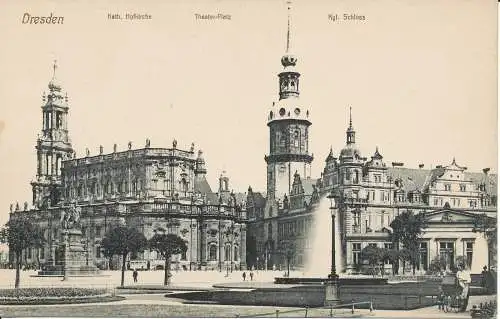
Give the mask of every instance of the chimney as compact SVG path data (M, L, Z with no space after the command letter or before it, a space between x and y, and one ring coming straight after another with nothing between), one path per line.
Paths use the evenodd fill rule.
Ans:
M421 169L424 168L424 164L419 164L419 168Z

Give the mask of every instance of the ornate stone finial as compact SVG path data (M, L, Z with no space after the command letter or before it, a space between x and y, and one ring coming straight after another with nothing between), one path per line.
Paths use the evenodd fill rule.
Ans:
M194 153L195 144L194 143L195 142L191 143L191 145L190 152L193 153Z
M76 159L77 156L76 151L73 151L73 159Z
M56 71L57 67L57 60L54 60L53 67L53 78L55 78Z
M174 149L175 148L177 147L177 141L178 140L174 139L172 144Z
M146 143L145 147L148 148L150 147L150 139L148 138L146 139Z
M90 152L88 148L86 148L86 156L88 157L90 154Z
M42 97L42 101L45 102L46 100L46 93L44 90Z
M65 102L68 102L68 96L66 91L65 95L64 100L65 98Z
M102 155L103 153L103 147L104 146L100 145L99 150L99 154Z
M132 143L130 140L128 143L128 150L131 150L132 148Z
M113 152L116 153L117 151L117 146L116 142L113 146Z
M16 201L15 211L19 211L20 210L19 205L18 201L17 203Z
M24 211L28 211L28 202L25 201L24 204Z
M11 214L14 210L14 206L11 202L10 207L10 212Z

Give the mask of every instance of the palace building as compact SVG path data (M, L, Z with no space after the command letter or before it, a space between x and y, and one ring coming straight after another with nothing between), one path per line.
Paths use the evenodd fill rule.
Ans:
M268 112L269 142L269 155L265 156L267 167L267 193L257 192L250 187L247 194L248 236L247 264L262 269L285 268L287 251L293 246L292 267L304 269L311 254L313 233L320 227L332 227L315 221L320 205L327 195L334 194L337 205L336 235L340 242L336 253L341 262L336 269L350 273L359 271L362 264L360 257L362 249L369 245L391 249L392 245L390 238L392 220L403 211L425 214L428 226L425 230L420 245L420 258L419 272L427 271L431 262L438 258L445 260L446 267L451 268L460 256L466 259L473 272L480 272L483 266L489 264L488 251L496 252L496 244L488 243L484 235L474 225L477 216L484 214L495 219L497 214L497 174L489 174L490 168L484 169L482 173L469 172L466 167L458 165L455 159L448 165L428 169L421 165L416 169L404 167L403 163L393 162L388 166L377 146L371 158L364 157L356 145L356 135L351 114L346 134L346 144L336 156L331 148L320 178L311 178L310 165L314 158L309 152L309 130L312 124L310 108L300 101L298 59L290 53L290 19L289 15L286 52L281 59L283 70L278 74L279 84L278 100Z
M91 155L88 148L84 157L77 158L69 138L68 121L69 104L67 96L55 76L56 66L54 64L54 75L48 86L50 91L43 99L42 114L43 121L42 130L37 139L37 168L36 179L31 183L33 192L32 206L25 202L23 207L12 204L10 210L10 218L28 217L42 228L46 241L45 247L38 249L27 249L23 254L23 262L29 263L58 265L63 262L61 217L64 210L75 204L81 209L81 224L87 263L92 263L102 268L110 267L99 243L109 229L118 225L127 225L140 230L149 239L157 231L177 234L187 241L188 250L185 254L174 257L173 266L185 269L244 269L246 265L246 195L230 190L229 179L224 172L219 179L219 188L214 193L206 179L207 171L202 151L196 151L193 143L188 150L179 148L175 139L170 148L153 148L148 138L143 147L134 149L130 141L126 150L118 150L116 143L111 153L105 153L101 145L98 154ZM153 268L165 264L154 251L147 250L131 257L130 263L137 268Z

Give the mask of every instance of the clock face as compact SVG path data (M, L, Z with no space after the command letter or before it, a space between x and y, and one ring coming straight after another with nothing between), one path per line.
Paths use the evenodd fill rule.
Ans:
M299 115L300 113L300 109L298 108L297 107L294 111L296 115Z
M280 116L284 116L286 112L284 108L281 108L279 111Z

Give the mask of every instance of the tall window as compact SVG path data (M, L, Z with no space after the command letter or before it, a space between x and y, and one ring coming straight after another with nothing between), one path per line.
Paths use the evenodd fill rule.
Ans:
M216 261L217 259L217 247L215 243L211 243L209 247L209 261Z
M393 244L391 243L384 243L384 248L387 250L391 250L393 248ZM390 264L390 260L388 259L389 258L385 259L384 263L386 264Z
M451 189L451 184L447 184L443 185L445 186L445 191L450 191Z
M359 211L354 211L352 212L353 216L353 232L356 233L360 232L361 222L361 212Z
M419 263L418 267L419 271L421 269L425 271L428 269L428 246L427 242L422 242L421 244L420 242L419 253Z
M362 243L353 243L352 246L352 261L353 265L357 265L360 264L361 244Z
M440 258L442 258L446 263L446 268L449 269L453 266L454 262L454 243L452 242L440 242L439 251Z
M236 247L238 246L234 247L234 252L233 259L234 261L238 261L239 252L238 251L238 247Z
M466 190L466 185L464 184L460 184L460 191L465 192Z
M467 242L466 245L466 253L467 265L470 270L470 268L472 263L473 253L473 243L471 242Z

